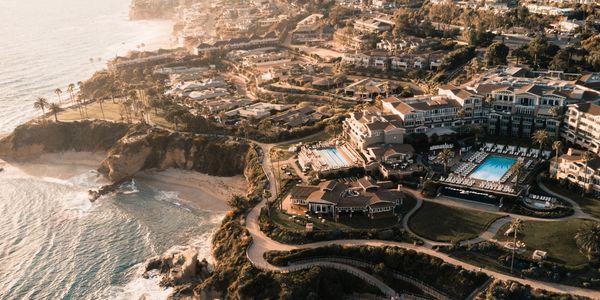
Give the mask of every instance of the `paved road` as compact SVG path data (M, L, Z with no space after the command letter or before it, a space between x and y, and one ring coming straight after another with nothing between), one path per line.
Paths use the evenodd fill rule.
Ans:
M577 202L570 199L554 192L548 188L546 186L541 179L541 174L538 174L538 175L536 179L538 186L545 192L559 199L566 201L571 204L574 211L574 215L571 217L574 217L584 219L588 219L598 221L600 221L600 219L599 219L588 214L584 212L583 212L580 206Z
M281 243L273 240L264 234L260 229L258 221L261 209L266 206L267 201L273 200L276 196L274 184L270 184L271 195L271 199L264 199L256 206L251 210L246 219L246 227L253 239L253 242L247 250L247 257L255 266L261 269L275 271L281 271L281 268L268 263L264 257L265 253L272 250L279 251L290 251L296 249L308 249L328 246L332 245L353 246L373 246L377 247L390 246L399 247L412 250L442 259L446 262L463 268L472 271L481 271L494 278L505 281L515 281L532 287L535 289L542 289L556 293L578 295L588 297L595 299L600 299L600 292L582 288L555 283L534 280L521 278L497 272L492 270L482 269L478 266L458 260L444 253L438 252L426 246L419 246L407 243L375 240L342 240L326 241L300 245L290 245ZM275 178L271 170L272 163L268 154L275 144L258 144L264 151L263 167L270 182L275 182ZM490 227L490 234L496 227L500 228L501 220ZM420 195L416 198L423 200Z

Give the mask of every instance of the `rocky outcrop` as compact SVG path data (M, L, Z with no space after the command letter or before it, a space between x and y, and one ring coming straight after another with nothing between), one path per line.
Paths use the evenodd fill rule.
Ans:
M172 132L142 124L132 125L100 121L84 121L80 122L37 124L33 123L20 126L10 135L0 141L0 157L21 160L34 158L44 153L51 153L67 151L105 151L107 155L98 170L114 182L119 182L132 177L141 171L148 169L164 170L170 168L193 170L215 176L231 176L243 174L248 153L250 148L248 144L228 137L212 137Z
M190 247L179 247L170 250L161 256L151 258L146 262L145 271L143 275L146 279L156 273L161 277L160 285L163 287L175 287L172 297L176 295L181 296L193 294L193 287L211 275L208 262L206 260L198 261L198 251Z
M42 154L68 151L87 152L106 151L127 133L130 128L128 124L97 121L64 122L42 124L30 122L20 126L15 129L12 134L0 140L0 156L17 160L24 160L37 157Z
M170 168L176 168L197 171L211 175L220 176L232 176L244 173L245 157L249 147L246 143L239 142L227 137L216 137L198 136L173 132L146 126L135 126L109 150L107 157L102 163L99 171L115 182L131 177L140 171L146 169L155 169L164 170Z

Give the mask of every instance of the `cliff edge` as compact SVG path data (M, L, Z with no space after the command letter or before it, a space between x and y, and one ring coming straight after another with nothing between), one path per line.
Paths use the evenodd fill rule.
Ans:
M19 126L12 134L0 140L0 157L20 161L36 158L42 154L70 151L103 152L107 154L98 170L112 181L117 182L132 177L139 172L148 169L164 170L170 168L192 170L216 176L231 176L243 174L246 163L246 157L251 147L246 143L226 137L212 137L173 132L143 124L134 125L101 121L80 121L82 122L48 123L44 124L30 123Z

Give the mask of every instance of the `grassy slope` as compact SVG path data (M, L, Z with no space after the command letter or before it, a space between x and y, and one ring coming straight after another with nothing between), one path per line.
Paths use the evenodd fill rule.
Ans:
M572 220L553 222L525 222L523 230L518 239L523 241L526 245L528 251L525 255L529 255L535 250L548 251L548 260L558 263L570 266L575 266L587 263L586 257L579 252L575 242L574 237L578 230L587 223L593 222L579 219L572 219ZM503 236L509 225L505 225L496 235L496 239L503 241L512 238Z
M426 201L420 209L413 215L409 221L410 228L417 234L431 240L449 242L455 240L462 240L474 238L487 229L488 226L501 216L496 214L451 207L431 202Z

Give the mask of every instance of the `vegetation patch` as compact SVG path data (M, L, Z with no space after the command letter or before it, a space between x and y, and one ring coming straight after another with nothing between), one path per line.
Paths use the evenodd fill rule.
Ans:
M335 245L321 248L298 250L290 252L270 252L266 254L268 260L277 265L286 265L290 262L317 257L330 257L349 258L377 265L378 275L383 276L387 273L395 272L408 275L441 291L456 299L464 299L474 290L487 280L487 276L483 273L471 272L445 262L441 259L398 247L372 247L368 246L354 247L345 247Z
M445 242L455 242L475 238L483 232L496 220L502 217L501 215L446 206L436 203L425 201L422 206L410 219L408 225L414 233L420 236L431 240Z
M586 225L595 222L578 219L573 219L564 221L548 222L539 221L535 222L524 222L522 230L518 234L517 238L525 243L529 254L536 250L540 250L548 252L548 260L560 264L568 266L579 266L588 262L586 256L579 251L575 241L575 236L580 229ZM500 241L512 240L512 236L507 237L504 234L508 228L509 224L507 224L498 231L496 238Z

